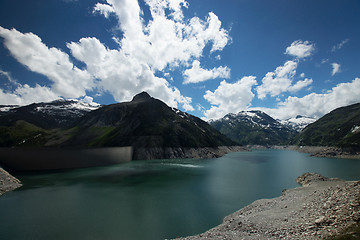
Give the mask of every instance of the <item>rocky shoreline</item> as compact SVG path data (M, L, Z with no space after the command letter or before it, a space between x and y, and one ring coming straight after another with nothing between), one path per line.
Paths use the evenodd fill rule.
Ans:
M0 167L0 196L9 191L11 191L22 186L21 182L16 178L11 175L6 171Z
M319 157L328 157L341 158L345 158L360 159L360 149L358 148L344 148L336 147L316 146L288 146L287 149L293 150L301 152L308 153L312 156Z
M349 148L351 147L345 148L338 147L324 146L298 146L294 145L274 146L250 145L248 145L247 148L252 149L286 149L310 154L310 156L319 157L343 158L360 159L360 148Z
M329 237L338 235L348 228L360 222L360 181L352 181L348 182L338 179L330 179L314 173L305 173L296 180L302 187L286 190L284 190L281 196L273 199L264 199L258 200L238 211L226 217L222 224L201 234L180 239L187 240L212 239L255 239L259 240L272 239L325 239Z

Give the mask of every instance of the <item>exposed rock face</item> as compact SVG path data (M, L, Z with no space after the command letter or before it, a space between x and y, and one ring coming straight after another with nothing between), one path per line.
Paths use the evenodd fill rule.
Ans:
M306 173L296 180L304 186L288 190L284 190L282 196L272 199L266 199L258 200L235 213L226 217L222 224L200 235L184 238L185 239L321 239L338 234L350 226L360 222L360 181L354 182L347 182L337 179L330 179L317 174L312 174Z
M9 191L11 191L22 186L21 182L17 179L1 168L0 169L0 196L5 193Z

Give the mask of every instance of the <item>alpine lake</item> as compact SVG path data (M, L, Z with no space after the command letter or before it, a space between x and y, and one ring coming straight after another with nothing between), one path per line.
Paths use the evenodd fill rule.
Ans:
M0 197L0 238L5 240L20 239L54 240L59 239L75 240L82 239L113 239L136 240L167 239L197 234L205 231L221 223L223 218L258 199L278 197L284 189L300 186L294 180L304 172L316 172L328 177L334 177L346 180L360 180L360 159L344 159L311 157L307 154L288 150L254 150L250 152L230 153L218 159L183 159L135 161L105 167L14 174L23 183L23 187Z

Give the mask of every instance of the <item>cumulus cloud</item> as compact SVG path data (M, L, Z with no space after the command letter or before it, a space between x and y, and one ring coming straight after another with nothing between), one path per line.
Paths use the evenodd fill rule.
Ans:
M334 52L341 49L345 44L349 42L349 39L344 39L343 41L338 44L333 46L331 50L333 52Z
M151 70L149 66L125 54L121 50L109 49L104 46L97 38L83 38L77 43L70 43L67 45L74 57L86 64L88 72L92 74L95 78L99 79L98 83L98 87L111 93L115 99L117 101L121 102L131 100L134 95L142 91L146 91L151 95L160 99L166 102L173 107L177 107L178 102L183 104L184 109L190 110L191 98L183 97L177 88L171 87L165 79L156 77Z
M182 12L182 7L188 7L187 1L173 0L163 0L165 1L149 0L145 1L150 9L152 18L146 26L141 16L141 10L137 1L131 0L124 0L118 1L108 0L106 5L113 9L118 19L120 30L124 33L124 37L119 41L123 52L150 66L153 71L157 70L161 71L169 65L175 66L186 63L193 58L197 58L201 57L204 49L207 44L211 44L211 52L220 51L227 45L231 38L226 30L221 27L221 22L215 14L210 11L205 21L195 16L189 20L184 20ZM170 10L169 16L165 13Z
M230 78L230 68L221 66L219 67L207 70L200 67L200 62L197 60L195 60L192 65L192 68L185 70L183 74L185 77L184 84L195 83L206 81L210 79L223 78Z
M341 72L340 68L341 66L341 65L337 63L333 63L331 64L332 68L332 76L334 76L336 74Z
M14 29L10 30L0 27L0 36L4 38L5 45L9 50L13 57L30 70L45 75L51 82L49 89L57 96L62 96L66 98L78 98L86 96L86 91L110 92L116 101L122 101L131 100L134 95L142 91L148 91L151 95L160 99L174 107L182 106L184 110L191 111L195 109L191 106L192 98L183 96L177 88L170 85L166 79L157 76L155 72L173 69L181 65L187 66L196 59L201 57L206 46L210 47L210 53L222 50L231 40L227 30L221 27L221 22L215 14L210 12L204 20L194 17L185 21L182 9L188 7L188 3L184 0L146 0L145 3L150 7L151 19L147 22L142 18L143 13L137 1L131 0L108 0L94 5L92 12L101 14L108 18L113 15L118 21L118 28L121 32L120 37L115 32L113 38L118 43L119 47L111 50L96 38L85 37L76 42L66 43L73 57L86 64L86 68L82 70L75 66L66 53L57 48L46 46L38 36L32 33L21 33ZM229 71L225 66L209 70L215 75L224 76Z
M105 16L105 18L107 18L111 15L109 14L115 13L115 11L112 6L111 6L107 4L97 3L94 8L93 11L93 13L99 12L101 14Z
M322 94L312 93L300 98L298 97L289 96L285 101L278 104L277 108L272 109L266 108L260 109L266 112L270 115L276 118L282 119L286 119L300 115L312 117L319 118L336 108L360 102L360 98L359 94L358 89L360 89L360 78L355 78L352 82L344 83L339 84L330 90L326 93Z
M294 78L298 64L296 61L287 61L284 65L276 68L274 72L268 72L262 80L262 85L258 86L256 89L259 99L264 99L268 94L272 97L278 96L280 94L284 92L296 92L311 84L313 81L310 79L300 80L294 84L293 83Z
M53 92L50 88L38 85L37 83L35 87L30 87L29 85L25 84L22 86L20 86L16 88L14 92L4 92L1 88L0 91L0 100L1 104L6 105L25 105L30 104L36 102L47 102L52 101L59 98L59 96Z
M114 13L118 20L120 29L123 33L122 39L117 39L121 49L108 49L96 38L83 38L77 43L71 43L67 45L73 56L87 65L87 70L99 80L99 86L112 94L117 101L129 100L135 94L140 91L147 91L155 97L162 99L170 105L176 107L179 102L185 110L195 110L191 105L191 98L182 96L177 88L171 86L166 80L155 75L155 71L163 71L167 66L176 67L182 64L187 65L191 60L201 57L207 44L211 44L211 52L221 50L226 46L230 39L227 31L221 27L221 22L214 13L210 13L205 21L197 17L185 21L182 11L183 7L188 7L188 3L183 0L167 0L163 1L149 0L144 1L149 7L152 18L146 25L142 18L141 10L137 1L129 0L114 1L108 0L106 4L96 5L94 10L98 11L99 6L107 11L100 11L106 18L106 13ZM214 74L225 75L228 69L223 67L213 69Z
M51 88L53 92L59 96L62 96L68 98L77 98L86 94L86 90L91 90L94 86L93 78L91 76L86 70L82 70L73 65L67 54L56 48L50 48L46 46L38 36L32 33L27 33L23 34L15 29L10 30L0 27L0 35L4 40L4 44L14 58L22 64L32 71L46 76L51 82Z
M205 99L212 105L210 109L205 111L204 114L206 120L213 119L218 119L229 113L235 113L245 109L249 106L254 97L254 93L252 91L252 87L257 84L256 77L252 76L248 76L241 79L234 83L229 83L223 80L218 87L214 92L208 90L204 96Z
M288 91L291 92L297 92L306 87L312 84L314 80L306 78L304 80L300 80L298 81L293 85L288 88Z
M301 58L305 58L311 56L315 49L315 45L311 43L308 41L296 40L298 41L294 41L290 46L286 48L285 54L287 54L295 57L301 59Z

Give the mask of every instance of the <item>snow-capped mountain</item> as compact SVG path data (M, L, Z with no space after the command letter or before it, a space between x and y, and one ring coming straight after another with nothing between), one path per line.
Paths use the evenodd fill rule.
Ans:
M21 146L28 147L38 146L43 147L87 148L92 147L115 147L132 146L134 159L169 158L194 156L191 154L202 154L197 156L215 156L219 153L209 148L215 148L222 146L234 146L236 143L218 132L207 123L192 115L170 107L160 100L152 97L146 91L134 96L133 101L106 105L92 111L96 106L88 106L76 101L58 101L50 103L34 104L8 111L6 116L0 116L0 147L7 147ZM187 148L208 148L202 152L187 152ZM8 120L12 120L6 124L1 123Z
M23 120L27 122L46 129L55 128L61 128L70 126L73 122L85 115L87 113L97 109L101 106L97 104L91 104L83 102L76 100L66 100L60 99L52 102L46 103L36 103L25 106L17 107L19 106L3 106L1 109L0 120L0 124L5 125L10 125L19 120Z
M280 120L280 122L284 125L288 126L294 129L299 132L305 128L308 125L316 121L317 119L309 117L305 117L305 116L298 115L296 117L285 120Z
M20 107L17 105L0 105L0 114L3 112L7 112L11 110L12 109Z
M210 122L211 125L225 135L241 144L245 145L249 144L254 145L270 145L285 144L293 137L298 133L291 127L283 124L277 120L274 119L265 113L261 111L243 111L236 114L228 114L221 119L214 121Z

